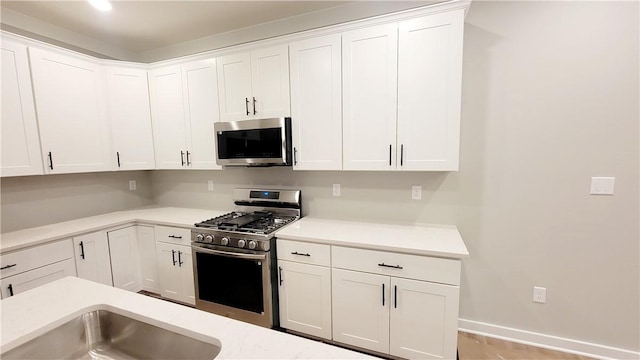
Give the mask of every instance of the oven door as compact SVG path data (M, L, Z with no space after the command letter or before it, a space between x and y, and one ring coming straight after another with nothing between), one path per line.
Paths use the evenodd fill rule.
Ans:
M273 304L271 278L271 261L269 253L247 253L231 250L213 245L192 244L196 299L196 308L262 326L269 327L274 326L273 315Z

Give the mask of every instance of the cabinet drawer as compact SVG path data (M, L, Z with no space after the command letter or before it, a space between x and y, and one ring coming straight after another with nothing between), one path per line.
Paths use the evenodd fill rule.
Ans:
M326 266L330 266L330 246L328 245L309 243L279 239L277 239L277 258L283 260L287 260L295 262Z
M11 266L7 268L0 270L0 278L4 278L8 276L14 275L40 267L51 264L74 257L72 243L70 239L66 239L9 253L0 255L0 267Z
M421 256L351 248L333 246L332 251L333 267L338 268L361 271L404 278L428 281L446 284L459 285L461 265L459 260Z
M166 242L175 244L184 245L190 245L191 241L191 230L189 229L178 228L161 226L155 226L155 233L156 241Z

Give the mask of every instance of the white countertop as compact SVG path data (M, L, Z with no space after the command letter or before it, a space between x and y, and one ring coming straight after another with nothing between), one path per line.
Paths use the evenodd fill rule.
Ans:
M383 224L320 219L309 217L305 217L280 230L276 233L278 238L352 247L411 254L455 258L464 258L470 255L456 227L454 226L417 224L412 226Z
M455 258L463 258L470 255L458 231L455 226L418 224L414 225L399 225L320 219L309 217L304 217L276 232L276 237L302 241L411 254ZM0 253L7 252L60 239L72 237L84 233L134 224L149 224L188 228L192 228L195 223L227 213L222 211L198 209L166 207L162 208L149 208L115 212L2 234L0 236Z
M162 208L149 208L115 212L27 229L6 233L0 235L0 253L16 250L22 248L98 230L136 223L162 225L187 228L193 227L195 223L224 214L224 211L197 209L166 207Z
M281 332L249 324L184 306L73 277L66 277L2 300L0 308L2 320L1 331L2 335L0 349L5 352L50 330L86 312L98 309L104 309L123 314L148 323L204 341L216 343L215 338L222 344L221 351L216 358L223 359L310 359L314 358L333 359L351 359L376 358L371 356Z

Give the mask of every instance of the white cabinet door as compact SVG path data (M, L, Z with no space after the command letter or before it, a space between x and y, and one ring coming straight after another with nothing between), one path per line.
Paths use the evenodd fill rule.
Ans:
M156 254L156 244L154 228L150 226L137 226L138 247L140 256L140 261L141 281L142 289L148 291L156 293L160 293L160 288L158 282L157 257Z
M109 245L107 239L107 233L102 231L92 233L73 237L74 250L77 273L78 277L111 286L113 286L112 273L110 258Z
M458 310L459 287L447 285L391 277L393 303L391 307L390 332L390 355L406 358L437 359L455 359L457 346Z
M343 101L343 151L344 161L343 166L345 170L394 170L396 166L396 155L397 69L397 25L394 23L356 30L342 34Z
M181 288L179 301L181 301L188 304L195 305L195 288L193 268L193 262L191 248L188 246L176 246L178 263L177 265L180 275Z
M434 170L453 171L458 170L461 92L462 57L464 10L455 11L399 22L398 113L398 144L401 148L400 170Z
M290 111L289 61L288 56L288 45L281 46L257 50L251 53L252 96L251 109L255 118L290 117Z
M159 278L160 294L164 297L178 301L182 301L181 292L182 294L182 281L180 269L176 266L177 262L177 258L176 245L162 242L156 242L156 248L158 264L158 274Z
M137 234L135 226L130 227L108 232L108 237L113 277L113 286L115 287L135 292L142 290L140 274L140 263L138 251Z
M331 339L331 269L327 267L296 263L288 261L278 260L280 281L279 286L280 326L284 328L327 339Z
M46 173L64 173L102 171L111 170L112 162L109 140L109 129L106 111L106 101L104 81L104 69L99 63L40 49L29 48L29 52L43 156L47 159Z
M147 71L142 69L111 66L107 66L107 78L109 121L111 129L112 149L112 156L115 160L115 170L146 170L155 168L153 140L147 76Z
M0 44L1 52L1 73L0 77L2 98L1 115L1 141L0 145L1 157L1 176L13 176L36 175L44 173L40 145L40 139L38 131L27 52L26 46L3 39Z
M213 126L219 119L216 59L208 59L182 65L183 83L183 89L189 138L189 146L187 150L187 165L193 169L221 169L222 167L216 164L216 151L214 130Z
M341 92L342 88L341 79L341 36L337 34L290 43L290 63L292 134L294 147L294 170L342 170L342 117Z
M155 149L156 169L183 169L186 163L187 135L185 123L185 107L183 99L182 73L179 65L149 71L149 76L153 130Z
M332 272L333 326L333 340L344 343L388 354L389 348L389 330L390 278L386 276L338 269L333 268Z
M75 276L76 274L74 260L70 258L65 260L31 270L12 276L0 280L0 286L2 298L6 298L53 281L60 279L67 276Z
M251 58L249 53L243 53L224 56L217 59L218 86L219 95L220 121L233 121L244 120L253 118L252 103L251 76Z

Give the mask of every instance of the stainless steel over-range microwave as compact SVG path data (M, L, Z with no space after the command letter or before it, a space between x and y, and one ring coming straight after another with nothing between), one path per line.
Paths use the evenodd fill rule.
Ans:
M275 118L214 123L214 129L216 137L216 154L217 164L225 166L292 166L291 118Z

